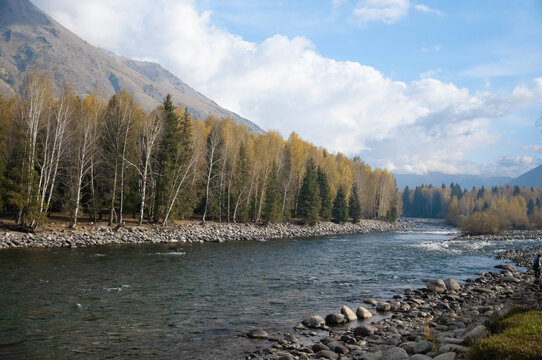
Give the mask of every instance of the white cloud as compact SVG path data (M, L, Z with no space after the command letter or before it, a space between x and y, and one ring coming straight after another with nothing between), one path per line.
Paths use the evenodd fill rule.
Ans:
M405 17L408 13L410 5L409 0L364 0L359 2L354 10L354 14L362 26L367 23L381 21L387 24L392 24Z
M418 76L423 79L426 78L430 78L442 72L442 69L438 68L440 69L431 70L425 71L427 72L422 73Z
M372 67L349 61L338 61L320 55L312 42L306 38L275 35L259 43L247 41L213 24L211 12L197 12L193 1L154 0L122 1L96 0L90 3L65 0L36 0L37 5L45 8L68 27L91 43L113 50L122 55L140 58L157 58L161 64L192 86L223 106L257 123L264 128L279 130L286 138L293 130L315 144L352 155L359 153L373 165L411 172L441 171L446 173L479 172L479 166L466 160L471 151L492 147L501 135L490 131L492 120L509 113L519 107L542 98L542 78L535 79L534 86L518 86L510 95L498 96L488 92L470 93L468 89L433 79L429 72L419 80L408 83L393 80ZM367 9L383 10L364 14L366 19L394 22L408 11L409 1L370 1L360 2Z
M417 4L413 7L417 10L426 13L431 13L440 16L444 15L443 14L440 10L431 8L425 5L421 4Z
M534 145L530 145L522 147L522 150L525 151L534 152L538 152L542 153L542 143L541 143Z

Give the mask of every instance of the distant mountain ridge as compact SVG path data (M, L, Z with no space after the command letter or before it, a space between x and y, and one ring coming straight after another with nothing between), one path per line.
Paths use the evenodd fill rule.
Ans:
M221 107L213 101L196 91L158 64L149 62L139 61L115 55L105 50L92 46L58 23L44 12L26 0L0 0L0 91L11 93L18 92L26 74L34 68L44 69L51 73L56 87L61 87L64 83L71 84L79 95L89 94L96 90L105 92L108 97L122 89L134 94L135 99L144 108L149 110L160 104L167 93L171 94L174 102L186 107L194 117L203 119L212 114L220 118L231 117L248 126L254 132L264 132L259 126L240 116Z
M542 188L542 165L539 166L525 173L509 182L510 185L516 185L529 188L531 187L536 188Z
M424 175L412 174L394 174L399 190L409 185L409 188L413 188L417 186L426 185L440 186L444 183L448 187L452 182L458 184L463 188L470 189L473 187L479 188L483 186L487 188L495 186L500 186L508 184L514 178L508 177L487 177L475 175L454 175L437 172Z

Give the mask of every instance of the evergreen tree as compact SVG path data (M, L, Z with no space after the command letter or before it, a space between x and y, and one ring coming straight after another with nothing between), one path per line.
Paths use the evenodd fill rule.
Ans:
M346 222L348 219L348 206L347 202L346 195L342 186L339 188L333 203L332 215L335 222L340 223Z
M410 195L410 190L408 186L406 186L403 192L402 197L403 211L403 215L407 217L411 216L411 212Z
M424 202L422 188L418 186L415 189L412 203L412 207L411 216L416 217L423 217L424 207Z
M362 212L360 200L358 193L356 184L354 184L352 188L351 194L350 194L348 211L353 223L357 223L360 221Z
M266 185L264 205L263 214L263 218L266 223L275 223L281 221L282 203L282 185L279 179L279 175L277 163L273 162L272 169Z
M304 223L315 224L320 218L321 201L318 181L317 180L317 174L314 162L311 158L307 164L304 179L300 190L298 212L300 217Z
M444 212L442 196L440 192L441 191L437 191L433 194L432 203L432 212L431 217L436 218L441 218L444 216Z
M331 194L331 190L327 178L326 174L322 171L320 167L318 167L317 172L317 178L319 186L321 202L320 217L322 221L329 221L331 218L332 203Z
M161 111L163 112L165 121L165 129L158 155L157 172L160 176L158 176L156 190L156 199L155 204L156 208L154 221L157 221L159 217L162 217L166 211L168 200L170 196L171 188L175 172L176 162L182 142L182 138L180 128L180 120L175 111L176 107L172 103L171 95L168 93L162 104Z

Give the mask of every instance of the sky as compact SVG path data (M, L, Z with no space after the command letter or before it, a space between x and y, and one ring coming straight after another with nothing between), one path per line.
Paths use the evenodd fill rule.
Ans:
M294 131L313 144L350 156L359 155L373 167L384 167L396 173L424 174L431 172L493 176L516 176L542 164L542 1L534 0L419 0L298 0L294 1L246 0L104 0L83 1L63 0L32 0L35 5L44 10L63 25L90 43L120 55L159 63L189 85L224 107L237 113L267 130L277 130L286 138Z

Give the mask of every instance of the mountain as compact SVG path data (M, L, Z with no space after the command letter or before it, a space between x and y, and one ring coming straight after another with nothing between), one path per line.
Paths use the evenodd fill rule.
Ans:
M394 174L396 179L398 188L401 189L408 185L410 189L421 185L427 185L440 186L444 183L448 187L452 182L458 184L463 188L470 189L473 187L479 188L483 186L487 188L489 187L505 185L513 179L510 177L487 177L475 175L453 175L437 172L424 175L410 174Z
M510 185L516 185L529 188L531 187L536 188L542 188L542 165L541 165L523 174L509 182Z
M116 55L102 49L92 46L58 23L27 0L0 0L0 91L11 93L18 92L27 73L35 68L44 69L52 75L56 87L60 88L64 83L72 85L79 95L89 94L96 90L104 92L108 97L124 88L133 95L142 107L149 110L160 104L167 93L171 94L174 102L186 107L194 117L205 119L209 114L222 118L231 116L241 123L248 125L251 130L257 132L263 131L259 126L228 110L222 108L216 103L190 87L157 63L138 61Z

